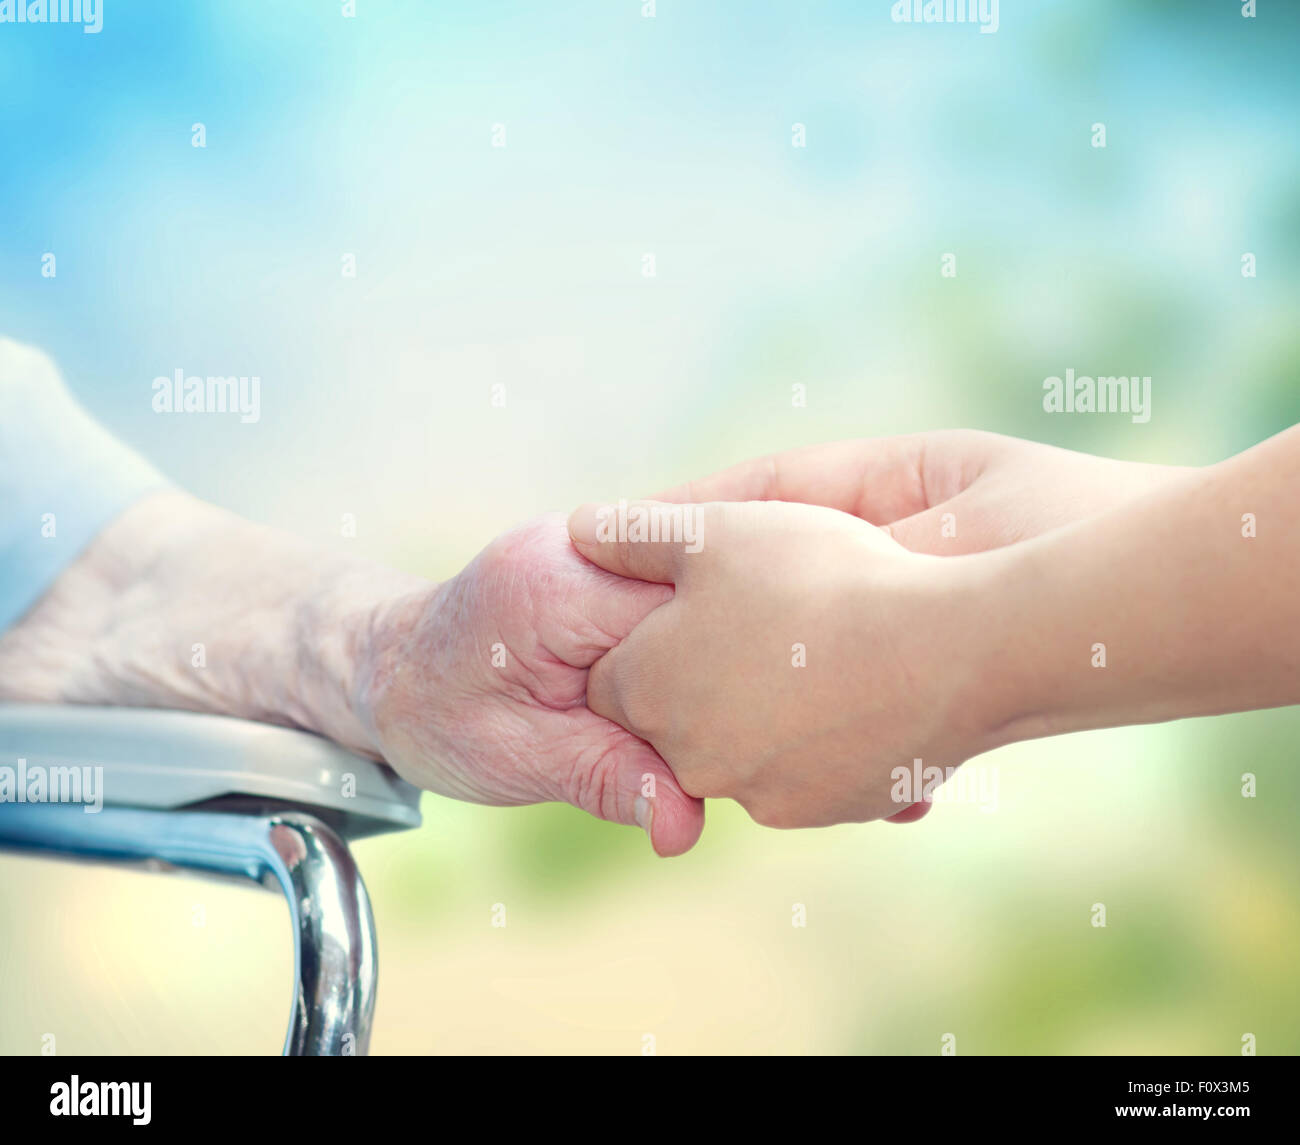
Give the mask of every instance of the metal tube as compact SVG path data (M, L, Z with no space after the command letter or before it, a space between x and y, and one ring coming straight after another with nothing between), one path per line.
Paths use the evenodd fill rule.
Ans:
M88 815L80 805L0 803L0 849L53 853L74 858L134 862L157 860L186 869L250 879L263 885L278 884L289 904L294 938L295 978L290 1023L283 1051L285 1055L361 1055L368 1051L377 982L377 946L372 912L365 886L345 841L313 816L292 812L261 816L201 812L141 810L109 807Z

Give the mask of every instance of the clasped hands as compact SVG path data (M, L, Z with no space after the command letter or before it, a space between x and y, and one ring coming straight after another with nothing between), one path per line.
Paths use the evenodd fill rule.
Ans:
M1300 487L1300 425L1220 463L1189 469L1114 461L977 431L950 431L816 446L760 459L665 493L634 511L679 530L619 530L607 504L536 520L496 539L452 579L437 583L264 527L165 485L142 495L107 523L0 639L0 700L177 708L300 727L387 762L411 783L451 797L501 806L563 800L606 820L643 826L662 856L689 850L703 830L705 796L733 797L760 823L783 827L921 817L927 796L900 777L945 775L969 758L1006 743L1074 731L1300 704L1300 532L1295 525L1295 490ZM11 377L46 392L60 385L51 364L22 350L10 354Z
M687 851L702 832L704 797L733 797L760 823L781 828L921 816L927 805L899 803L891 774L914 761L950 768L1013 737L1010 727L1025 720L1000 633L1025 591L1017 565L982 558L1150 491L1178 470L1103 459L985 433L954 431L811 447L741 465L639 506L667 521L684 505L696 532L652 539L617 532L609 506L585 505L569 518L542 517L496 540L452 581L387 601L369 624L376 651L358 684L378 752L410 780L445 795L498 805L564 800L606 819L642 825L662 856Z

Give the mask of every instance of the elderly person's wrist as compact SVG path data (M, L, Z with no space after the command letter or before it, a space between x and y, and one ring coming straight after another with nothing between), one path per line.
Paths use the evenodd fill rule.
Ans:
M356 681L369 653L371 619L385 603L428 583L356 558L339 555L242 519L178 491L170 490L142 498L104 528L18 623L0 637L0 700L177 708L302 727L369 754L380 754L356 708Z
M404 634L412 630L440 589L436 583L361 562L338 565L329 577L301 599L295 611L296 646L309 652L304 656L288 700L299 713L304 725L361 753L382 760L386 755L377 707L396 673L427 668L420 657L408 658L404 649ZM426 719L433 713L421 712Z

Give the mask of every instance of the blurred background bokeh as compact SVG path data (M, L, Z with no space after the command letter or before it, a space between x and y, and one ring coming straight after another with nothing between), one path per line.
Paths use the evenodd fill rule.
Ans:
M108 0L99 35L64 26L0 25L0 332L45 347L89 409L186 488L246 515L436 577L450 576L495 535L537 512L649 492L761 452L835 438L968 425L1132 459L1208 464L1300 420L1300 6L1263 2L1250 20L1235 0L1001 3L999 30L893 23L888 0L659 0L648 18L644 0L359 0L350 19L341 0ZM641 835L557 805L501 811L425 796L422 830L357 845L379 922L381 979L373 1052L641 1052L652 1034L658 1051L935 1053L950 1032L960 1053L1238 1053L1248 1032L1263 1053L1300 1052L1300 709L1018 744L976 762L999 775L997 810L943 804L920 826L864 825L793 834L758 828L732 804L711 804L704 840L688 857L657 861ZM62 1052L274 1052L283 1036L291 962L285 907L276 897L217 884L0 857L0 1053L36 1053L49 1032ZM261 421L154 414L151 380L176 371L261 377ZM1042 381L1067 370L1152 376L1152 419L1044 413ZM1242 798L1242 774L1257 775L1258 797Z

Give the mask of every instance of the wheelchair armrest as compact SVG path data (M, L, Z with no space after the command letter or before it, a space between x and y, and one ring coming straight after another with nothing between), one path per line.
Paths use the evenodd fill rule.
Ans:
M162 862L181 869L242 878L281 889L288 902L293 929L295 974L286 1055L367 1053L377 982L377 946L369 897L346 840L420 825L419 791L383 765L357 756L310 733L223 717L175 711L47 705L0 705L0 848L108 862ZM26 782L39 777L41 797Z
M181 808L267 812L291 808L309 811L347 839L420 826L419 789L399 778L392 770L308 732L226 717L181 711L68 705L0 704L0 767L16 768L20 759L33 768L100 768L103 806L175 810Z

